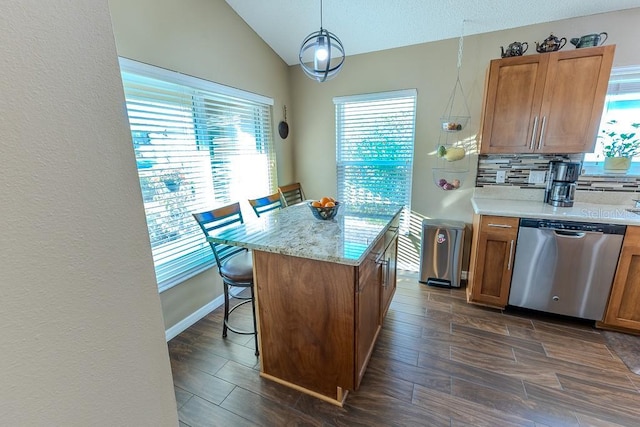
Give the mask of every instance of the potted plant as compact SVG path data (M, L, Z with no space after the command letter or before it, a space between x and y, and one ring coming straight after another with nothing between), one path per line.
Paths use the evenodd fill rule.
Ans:
M636 138L636 133L633 131L625 133L620 132L621 127L616 120L611 120L606 123L608 127L601 130L601 135L598 137L602 139L603 149L603 153L605 157L604 169L611 170L628 170L631 164L631 159L640 153L640 138ZM632 123L631 127L638 130L640 123Z
M183 176L176 170L170 170L162 174L162 179L166 187L170 192L174 192L179 190L180 186Z

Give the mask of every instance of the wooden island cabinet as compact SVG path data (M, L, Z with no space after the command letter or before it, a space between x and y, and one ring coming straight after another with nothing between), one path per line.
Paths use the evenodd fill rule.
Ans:
M212 241L246 247L252 250L257 310L261 376L337 405L342 405L349 391L358 389L377 340L385 314L395 291L399 208L385 213L365 214L342 212L333 220L325 221L314 219L306 205L299 204L262 216L258 220L207 237Z
M580 153L593 151L607 90L615 49L614 45L602 46L492 60L489 67L485 89L480 140L480 154L517 153Z

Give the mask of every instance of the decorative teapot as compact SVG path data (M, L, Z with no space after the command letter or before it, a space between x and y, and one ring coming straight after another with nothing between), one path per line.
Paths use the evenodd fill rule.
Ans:
M527 51L528 47L528 42L512 42L505 51L501 45L501 57L504 58L506 57L521 56Z
M577 48L592 47L596 46L601 45L605 42L609 35L605 32L602 32L598 34L593 34L585 35L579 38L574 38L570 39L570 43L574 45ZM600 40L603 35L604 35L604 39Z
M565 37L559 39L552 34L540 44L537 42L535 42L536 46L536 51L539 53L553 52L559 50L566 44L567 40Z

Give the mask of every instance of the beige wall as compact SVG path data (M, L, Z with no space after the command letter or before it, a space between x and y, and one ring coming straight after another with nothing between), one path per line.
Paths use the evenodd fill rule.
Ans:
M282 140L277 133L278 122L283 119L283 106L289 104L289 67L246 24L223 0L109 0L118 55L135 60L273 98L275 103L273 109L273 128L277 162L278 182L284 185L294 180L292 141L295 134L294 126L287 140ZM216 271L209 270L162 293L161 297L165 326L168 330L222 294L222 283ZM291 122L293 115L289 106L286 121Z
M0 408L3 426L174 426L178 424L175 398L162 318L139 187L132 185L137 179L131 136L123 107L124 101L107 1L84 2L24 0L3 3L0 21L2 67L0 71L0 157L2 164L0 191L0 281L2 333Z
M471 155L469 172L461 190L445 192L433 185L432 168L437 165L434 152L439 136L439 121L455 83L458 47L458 38L362 55L348 56L344 69L334 80L320 84L305 77L298 66L288 67L235 13L223 0L190 0L179 2L171 0L109 0L117 48L119 55L275 98L274 131L280 183L302 181L307 196L312 198L336 193L334 96L412 88L418 89L416 139L413 184L413 208L418 222L422 217L459 219L471 223L472 210L470 204L475 178L476 154ZM615 65L639 64L640 58L634 43L640 32L636 23L640 17L640 9L526 27L465 38L461 77L472 117L464 136L473 138L479 127L485 70L490 60L500 56L500 47L517 40L530 42L529 54L535 54L534 41L542 41L551 33L568 38L594 32L606 31L611 35L607 43L617 43ZM209 271L161 294L165 326L169 329L220 295L221 283L215 272ZM287 116L291 131L287 140L283 141L277 135L277 122L282 119L282 106L287 104ZM406 256L416 261L420 243L414 235L407 242ZM473 32L473 22L467 22L467 32ZM563 49L574 49L571 44Z
M292 109L295 119L292 125L296 130L294 163L296 179L302 182L308 196L312 198L336 192L335 122L333 97L338 96L413 88L418 90L417 116L412 201L412 209L422 215L433 218L448 218L471 222L472 214L471 199L475 178L476 155L471 158L471 170L461 189L454 191L442 191L433 184L432 168L438 165L434 152L439 138L439 119L445 109L456 79L458 38L373 53L347 57L344 68L334 80L321 84L306 78L298 66L291 67L291 91L293 98ZM474 36L464 36L464 48L460 78L467 97L471 115L467 136L474 136L479 128L485 72L490 60L500 58L500 47L517 41L530 43L526 54L536 54L534 41L542 42L551 33L557 36L569 38L591 33L605 31L610 35L607 44L617 44L614 66L640 64L640 54L636 41L640 39L640 8L625 11L537 25ZM467 32L473 32L473 20L465 24ZM568 42L563 50L575 49Z

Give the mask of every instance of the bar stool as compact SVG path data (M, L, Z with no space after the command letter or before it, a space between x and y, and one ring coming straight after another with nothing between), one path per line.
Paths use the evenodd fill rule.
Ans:
M282 208L282 202L280 197L280 193L275 193L270 195L255 199L248 199L249 203L258 217L263 213L273 210Z
M301 202L305 200L304 193L300 183L293 183L287 185L278 187L278 190L281 196L284 206L290 206L297 203Z
M218 272L222 278L225 304L222 336L226 338L228 330L241 335L255 335L255 356L259 355L255 305L252 256L251 252L244 248L217 243L209 242L211 246L218 268ZM239 203L237 202L214 210L192 214L206 236L212 231L233 225L244 223ZM251 302L253 319L253 330L248 331L235 328L230 325L229 318L230 314L238 308ZM250 297L231 296L242 301L230 308L230 291L233 286L250 290Z

